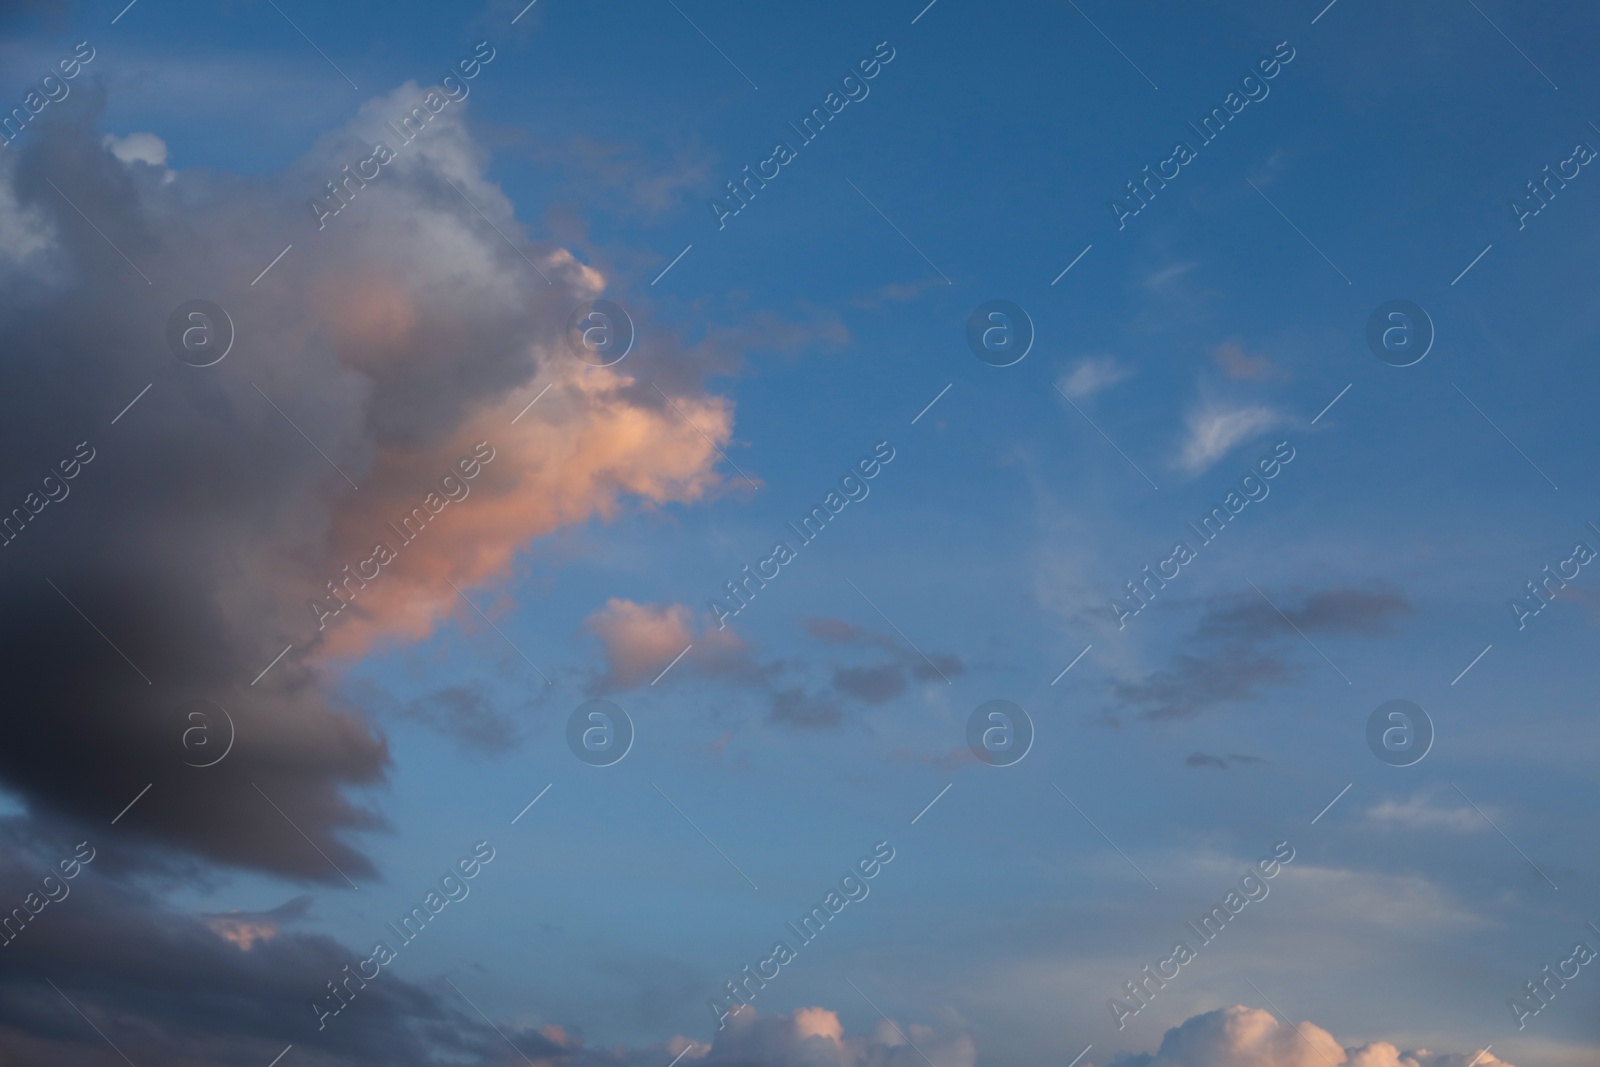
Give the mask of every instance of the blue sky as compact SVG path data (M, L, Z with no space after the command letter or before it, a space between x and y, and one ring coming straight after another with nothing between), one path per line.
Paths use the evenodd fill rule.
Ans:
M0 158L13 448L4 491L19 499L62 449L51 426L116 411L146 380L158 383L94 486L50 518L75 531L9 565L8 583L67 573L71 550L115 561L106 529L137 512L126 569L191 546L195 596L233 621L260 610L242 679L203 679L251 716L251 674L292 641L270 699L309 701L276 742L241 734L240 754L307 788L312 838L366 858L356 892L316 860L191 833L176 810L103 828L17 759L0 770L29 857L94 831L114 857L60 911L137 908L174 931L312 896L306 914L268 919L270 942L356 956L479 839L498 857L383 978L519 1038L442 1047L329 1045L304 1007L281 1040L217 1023L225 1063L292 1044L308 1063L509 1062L507 1044L647 1064L679 1054L753 1062L922 1062L894 1023L940 1066L1056 1062L1177 1065L1323 1062L1310 1040L1172 1029L1236 1005L1316 1025L1352 1067L1394 1064L1594 1063L1600 980L1584 971L1521 1030L1506 1001L1600 921L1591 835L1600 753L1590 713L1600 578L1586 568L1520 629L1509 604L1582 541L1600 550L1593 447L1595 311L1583 303L1600 207L1587 164L1520 226L1510 201L1600 135L1599 24L1581 4L1310 4L817 4L794 10L708 3L360 8L142 2L22 9L0 24L0 98L10 107L81 39L96 58ZM396 516L483 425L503 456L487 486L440 518L457 526L395 566L405 585L338 647L309 632L303 602L372 513L250 393L252 383ZM850 1036L820 1059L806 1022L753 1052L722 1042L706 1003L880 840L897 858L753 1003L759 1018L824 1007ZM391 177L378 178L320 233L307 203L377 119L401 115L481 40L496 54ZM1282 840L1296 859L1123 1030L1106 1003ZM723 630L708 605L881 441L895 457ZM719 222L710 204L883 41L894 58L738 215ZM161 347L160 324L183 297L217 300L240 322L239 352L201 386ZM93 1015L156 1063L205 1048L198 1023L139 1004L135 989L82 982ZM639 340L600 378L560 346L568 310L602 293L631 314ZM596 695L621 704L638 732L625 760L597 769L567 750L567 715ZM38 1021L28 971L0 999L4 1038L38 1056L104 1055L97 1038ZM967 716L992 698L1020 703L1037 731L1025 761L986 767L966 749ZM1438 733L1422 763L1391 768L1366 748L1367 716L1391 698L1417 702ZM966 316L994 298L1023 307L1037 336L1021 363L994 368L966 347ZM1367 348L1368 316L1394 298L1425 308L1437 336L1424 360L1394 368ZM1293 456L1211 544L1188 530L1274 449ZM1124 627L1110 605L1181 539L1195 557ZM157 278L147 288L42 183L112 173L75 203ZM1274 53L1285 62L1210 144L1190 130ZM1183 140L1196 153L1135 217L1110 203ZM374 773L323 759L334 721L364 732ZM327 974L283 967L285 1003L312 1002ZM92 319L69 356L50 364L52 325ZM228 441L209 465L185 426ZM133 134L159 137L163 159L134 158ZM374 813L368 827L333 811L337 795ZM104 603L143 610L108 574ZM1372 1042L1432 1053L1381 1061ZM609 437L643 436L614 461Z

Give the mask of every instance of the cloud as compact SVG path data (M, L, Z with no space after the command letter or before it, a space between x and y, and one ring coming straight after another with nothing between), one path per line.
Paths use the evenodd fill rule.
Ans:
M1436 798L1425 791L1400 801L1385 800L1367 810L1367 820L1385 827L1422 831L1446 831L1462 833L1482 832L1491 828L1484 816L1466 804L1442 803ZM1494 812L1489 809L1489 818L1494 818Z
M1169 287L1175 282L1179 281L1199 265L1196 261L1175 263L1155 271L1146 276L1143 281L1146 288L1158 292Z
M903 694L907 687L906 675L897 662L863 667L835 667L833 671L833 684L836 689L865 702L875 704L885 703Z
M512 202L483 175L487 160L452 105L319 230L306 201L387 133L382 121L411 109L424 92L410 83L372 102L280 173L235 175L124 165L94 131L105 91L86 85L0 160L0 327L10 346L0 406L5 515L67 457L92 454L59 501L23 518L0 589L15 609L0 626L0 662L14 697L37 712L17 720L0 755L0 781L36 815L100 826L151 787L117 829L149 846L128 862L161 865L175 853L332 884L376 874L345 834L383 827L383 817L346 792L384 782L389 746L368 715L332 690L344 663L378 644L417 642L451 619L481 625L458 595L509 575L514 559L550 532L637 509L700 501L723 490L717 450L731 442L733 405L698 385L703 360L635 307L636 325L652 331L651 384L623 365L599 369L577 360L565 342L572 309L604 291L605 278L564 249L525 239ZM200 369L175 359L162 335L169 312L197 295L225 306L238 339L224 363ZM224 773L203 778L182 764L186 710L223 706L252 741L233 750ZM469 482L453 472L481 441L494 455ZM350 602L320 627L313 599L334 605L333 581ZM394 531L419 506L428 522L413 539ZM474 716L470 700L418 712ZM462 498L432 506L448 473ZM374 572L375 545L382 541L398 558ZM290 242L293 250L252 284ZM511 422L548 385L537 407Z
M792 687L778 690L772 695L768 720L800 730L820 730L837 728L843 721L843 712L839 702L830 698L827 694L817 695L810 694L803 687Z
M809 635L828 646L865 649L888 655L868 663L836 663L828 666L831 688L814 691L810 684L813 665L797 659L762 660L754 647L730 630L712 629L708 617L697 618L686 604L645 605L614 598L587 619L584 626L602 639L607 665L591 687L594 692L612 692L652 683L680 652L691 649L672 670L674 680L692 676L765 693L769 702L768 721L799 730L835 729L843 724L845 697L871 705L885 704L907 693L911 682L958 677L964 673L965 664L954 654L936 652L927 659L893 636L873 632L837 618L811 618L804 624Z
M1255 592L1210 598L1187 641L1189 648L1175 652L1167 665L1137 680L1117 681L1114 692L1122 701L1142 709L1142 717L1153 719L1190 717L1222 704L1240 703L1257 697L1269 687L1289 685L1307 669L1289 660L1287 650L1306 635L1378 637L1390 633L1397 618L1415 612L1406 596L1382 584L1361 588L1339 587L1274 598L1275 608Z
M847 1036L835 1011L817 1007L799 1008L791 1015L759 1016L751 1006L730 1015L726 1027L717 1034L710 1049L699 1062L711 1067L925 1067L930 1061L942 1067L975 1067L977 1059L975 1043L965 1034L944 1034L917 1023L878 1022L869 1036Z
M466 686L447 686L408 702L399 710L402 715L429 726L468 749L488 753L501 754L510 749L517 740L516 731L510 719L495 709L481 684L475 682Z
M891 303L903 303L917 299L926 291L937 286L939 282L927 280L908 283L887 283L865 297L852 298L849 302L854 307L875 310Z
M1177 465L1193 476L1210 468L1235 446L1270 429L1288 423L1288 418L1274 409L1264 405L1229 406L1220 404L1207 404L1190 412L1185 418L1188 436L1181 449Z
M608 667L601 684L608 689L630 688L654 677L692 642L691 613L686 605L642 605L623 599L613 598L586 620L585 626L597 635L603 643Z
M1489 1052L1434 1053L1426 1050L1402 1051L1393 1045L1382 1041L1345 1048L1327 1031L1311 1022L1281 1023L1269 1011L1236 1005L1193 1017L1166 1032L1158 1052L1123 1056L1111 1061L1111 1067L1469 1067L1475 1060L1479 1067L1512 1067Z
M1081 399L1115 385L1133 374L1133 369L1122 364L1113 356L1086 357L1075 363L1072 368L1057 381L1058 388L1070 398Z
M654 221L691 200L691 191L707 184L712 175L709 156L701 152L679 147L671 159L664 162L626 143L603 141L589 136L578 136L559 142L538 143L533 156L545 166L563 168L574 175L569 192L583 196L585 203L592 203L599 189L618 194L616 200L624 207Z
M1270 604L1254 592L1230 598L1213 598L1196 629L1197 636L1207 640L1235 639L1253 641L1298 631L1336 635L1375 637L1390 634L1397 618L1414 614L1416 609L1404 595L1392 587L1376 584L1365 587L1328 588L1296 596L1279 596Z
M711 629L709 616L696 616L686 604L640 604L625 599L613 598L585 620L584 627L601 638L607 667L590 685L592 693L615 692L654 683L670 665L675 679L690 675L747 686L762 686L781 674L787 665L782 661L759 663L752 646L730 629Z
M1115 686L1117 697L1130 704L1143 707L1142 717L1152 719L1191 717L1221 704L1240 703L1258 696L1267 686L1286 686L1303 674L1304 668L1288 662L1277 652L1258 652L1230 643L1201 656L1181 652L1174 655L1169 666L1153 672L1141 680L1118 682Z
M1210 767L1225 770L1239 765L1263 764L1269 762L1263 758L1233 753L1219 756L1196 751L1185 759L1185 765L1191 768Z
M283 929L307 907L298 900L268 912L196 917L175 912L164 902L168 886L147 890L115 872L123 846L97 831L102 853L80 873L69 896L45 909L5 948L7 967L0 971L0 1047L10 1061L37 1067L111 1067L127 1063L63 1001L63 995L100 1026L133 1063L178 1067L269 1062L290 1043L328 1067L363 1067L376 1062L402 1067L432 1067L440 1062L494 1064L504 1043L447 988L431 989L389 972L360 990L353 1006L319 1033L311 1003L328 992L322 983L371 948L357 952L328 937ZM37 871L72 852L65 826L6 819L0 826L0 899L17 900L38 882ZM545 1054L555 1047L533 1034L523 1048ZM250 936L246 951L244 927L275 928L272 936Z
M153 133L137 132L121 137L108 135L103 139L103 143L113 156L124 163L139 162L158 167L164 167L168 157L168 148L164 141Z
M854 624L844 620L832 617L813 617L805 621L806 632L812 637L820 641L835 644L850 644L864 639L867 632Z
M204 923L223 940L235 945L242 951L249 951L255 943L269 941L276 937L283 924L305 918L309 912L311 896L299 896L274 909L263 912L245 912L234 910L224 913L212 913L201 916Z
M954 678L964 673L965 665L955 654L936 652L926 658L901 640L887 634L873 632L839 618L812 618L805 621L808 635L824 643L838 646L868 648L889 653L892 659L864 665L835 665L831 681L836 690L870 704L883 704L901 695L910 687L908 677L921 681Z
M1215 347L1212 358L1229 378L1256 381L1269 381L1284 377L1282 370L1268 357L1261 355L1248 355L1240 342L1231 341Z

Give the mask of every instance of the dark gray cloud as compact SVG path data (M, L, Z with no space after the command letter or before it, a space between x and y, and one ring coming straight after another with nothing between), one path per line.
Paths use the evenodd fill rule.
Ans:
M483 686L474 682L467 686L448 686L407 702L401 711L404 716L426 724L468 749L488 753L504 753L512 747L518 739L516 729L511 719L494 708Z
M1291 684L1308 670L1298 649L1310 635L1378 637L1391 632L1396 620L1415 611L1409 600L1395 589L1378 586L1365 588L1334 588L1274 597L1275 608L1254 591L1209 599L1184 648L1174 653L1168 664L1139 679L1119 681L1114 687L1115 698L1147 719L1188 718L1223 705L1247 703L1272 688Z
M873 704L885 703L903 694L908 689L905 673L897 662L863 667L834 667L832 677L833 686L838 690L865 702Z
M777 690L771 695L768 719L772 722L802 730L837 729L843 723L843 710L839 702L824 694L814 696L801 687L797 686Z
M12 609L0 623L0 674L18 714L0 751L0 780L35 813L101 827L150 786L117 828L146 844L145 861L157 866L181 855L333 884L377 876L348 835L385 828L382 816L347 793L384 784L390 749L365 710L332 692L342 663L375 643L418 639L464 608L453 589L498 575L534 537L642 491L660 501L717 489L714 448L647 383L580 365L565 344L566 317L604 282L565 250L502 238L522 232L455 108L444 111L320 230L307 201L368 154L382 118L406 112L424 92L411 84L373 102L281 173L241 177L117 160L96 130L105 96L87 77L0 158L0 328L8 356L0 370L0 516L13 516L21 532L0 550L0 589ZM369 586L342 585L356 600L322 631L309 601L372 555L375 541L403 542L389 530L483 437L504 454ZM194 297L222 304L236 328L233 349L215 366L191 367L167 349L168 315ZM700 390L701 359L658 329L650 368L710 435L726 439L732 409ZM483 748L505 738L504 724L469 691L444 691L405 709ZM200 770L182 743L194 709L232 717L236 743L221 764ZM558 472L531 475L550 429L533 416L505 429L541 377L555 386L544 403L572 450ZM630 457L609 450L620 426L649 444ZM68 481L59 465L88 455ZM294 249L252 285L291 241Z
M841 647L867 649L888 653L891 658L864 665L835 665L832 669L832 685L838 691L868 704L882 704L903 695L909 687L909 679L924 681L957 677L964 673L965 665L955 654L936 652L927 658L895 636L871 631L839 618L820 617L807 619L805 625L808 635L822 643Z
M1293 597L1275 597L1276 608L1252 591L1227 600L1212 600L1196 629L1196 638L1207 641L1230 639L1259 640L1293 633L1296 628L1304 633L1374 637L1392 633L1395 621L1416 611L1408 599L1395 589L1380 587L1363 588L1339 588L1320 590Z
M1262 758L1234 753L1228 753L1220 756L1196 751L1185 759L1185 765L1191 768L1212 767L1225 770L1235 766L1257 764L1263 764L1269 761Z
M274 936L254 938L247 949L217 926L218 916L187 916L167 908L156 891L106 873L108 831L94 835L101 853L78 873L64 899L48 905L0 953L0 1062L42 1067L101 1067L127 1063L108 1044L107 1038L135 1063L193 1067L209 1064L266 1064L293 1042L300 1062L328 1067L355 1067L376 1063L421 1067L442 1062L499 1063L500 1038L466 1007L434 989L385 972L319 1033L312 1002L326 991L321 984L369 952L356 952L325 936L283 931L281 925L305 913L306 898L249 917L279 928ZM0 900L18 905L60 859L72 855L75 839L60 823L41 829L14 818L0 824ZM524 1047L537 1054L552 1047L536 1034L521 1034ZM105 1033L97 1035L78 1010ZM238 921L241 912L219 917Z
M505 1067L532 1061L574 1067L663 1067L688 1043L676 1036L661 1046L591 1048L573 1030L524 1028L503 1020L485 1021L441 975L387 968L359 989L340 1013L321 1021L312 1005L328 994L324 983L371 954L371 945L285 929L311 909L305 896L262 912L189 915L173 909L145 879L108 875L104 866L114 831L98 835L99 854L85 866L0 952L0 1064L19 1067L148 1067L264 1067L292 1043L294 1062L316 1067ZM693 1053L695 1063L781 1067L911 1067L913 1059L875 1039L825 1036L838 1023L832 1013L810 1008L790 1016L757 1017L750 1011ZM0 821L0 901L19 906L61 859L74 855L75 838L66 824L14 817ZM913 1027L910 1034L949 1067L972 1067L971 1041ZM682 998L682 982L699 978L680 968L675 985L654 990L641 1008L665 1021ZM237 936L244 922L254 924L255 937ZM619 973L637 961L615 961Z

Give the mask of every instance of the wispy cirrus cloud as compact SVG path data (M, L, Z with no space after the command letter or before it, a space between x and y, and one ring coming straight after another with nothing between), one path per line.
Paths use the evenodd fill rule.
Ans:
M1058 379L1057 386L1071 399L1082 399L1111 387L1131 376L1135 370L1109 355L1082 358Z
M1291 421L1286 415L1265 404L1230 405L1218 402L1208 402L1185 415L1187 433L1176 461L1179 468L1191 475L1197 475L1209 469L1237 445Z
M1367 809L1366 815L1369 822L1384 828L1423 831L1443 831L1461 833L1475 833L1492 829L1484 814L1494 815L1493 809L1487 809L1483 815L1467 804L1450 800L1432 792L1421 792L1401 800L1387 799Z

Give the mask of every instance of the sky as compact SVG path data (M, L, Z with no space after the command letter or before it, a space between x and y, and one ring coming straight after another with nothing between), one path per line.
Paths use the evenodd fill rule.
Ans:
M0 793L0 1065L428 1067L1590 1067L1600 1054L1600 866L1595 855L1600 534L1592 243L1600 236L1599 21L1585 5L1497 0L979 4L956 0L789 6L671 0L319 7L296 0L0 2L0 661L9 694Z

